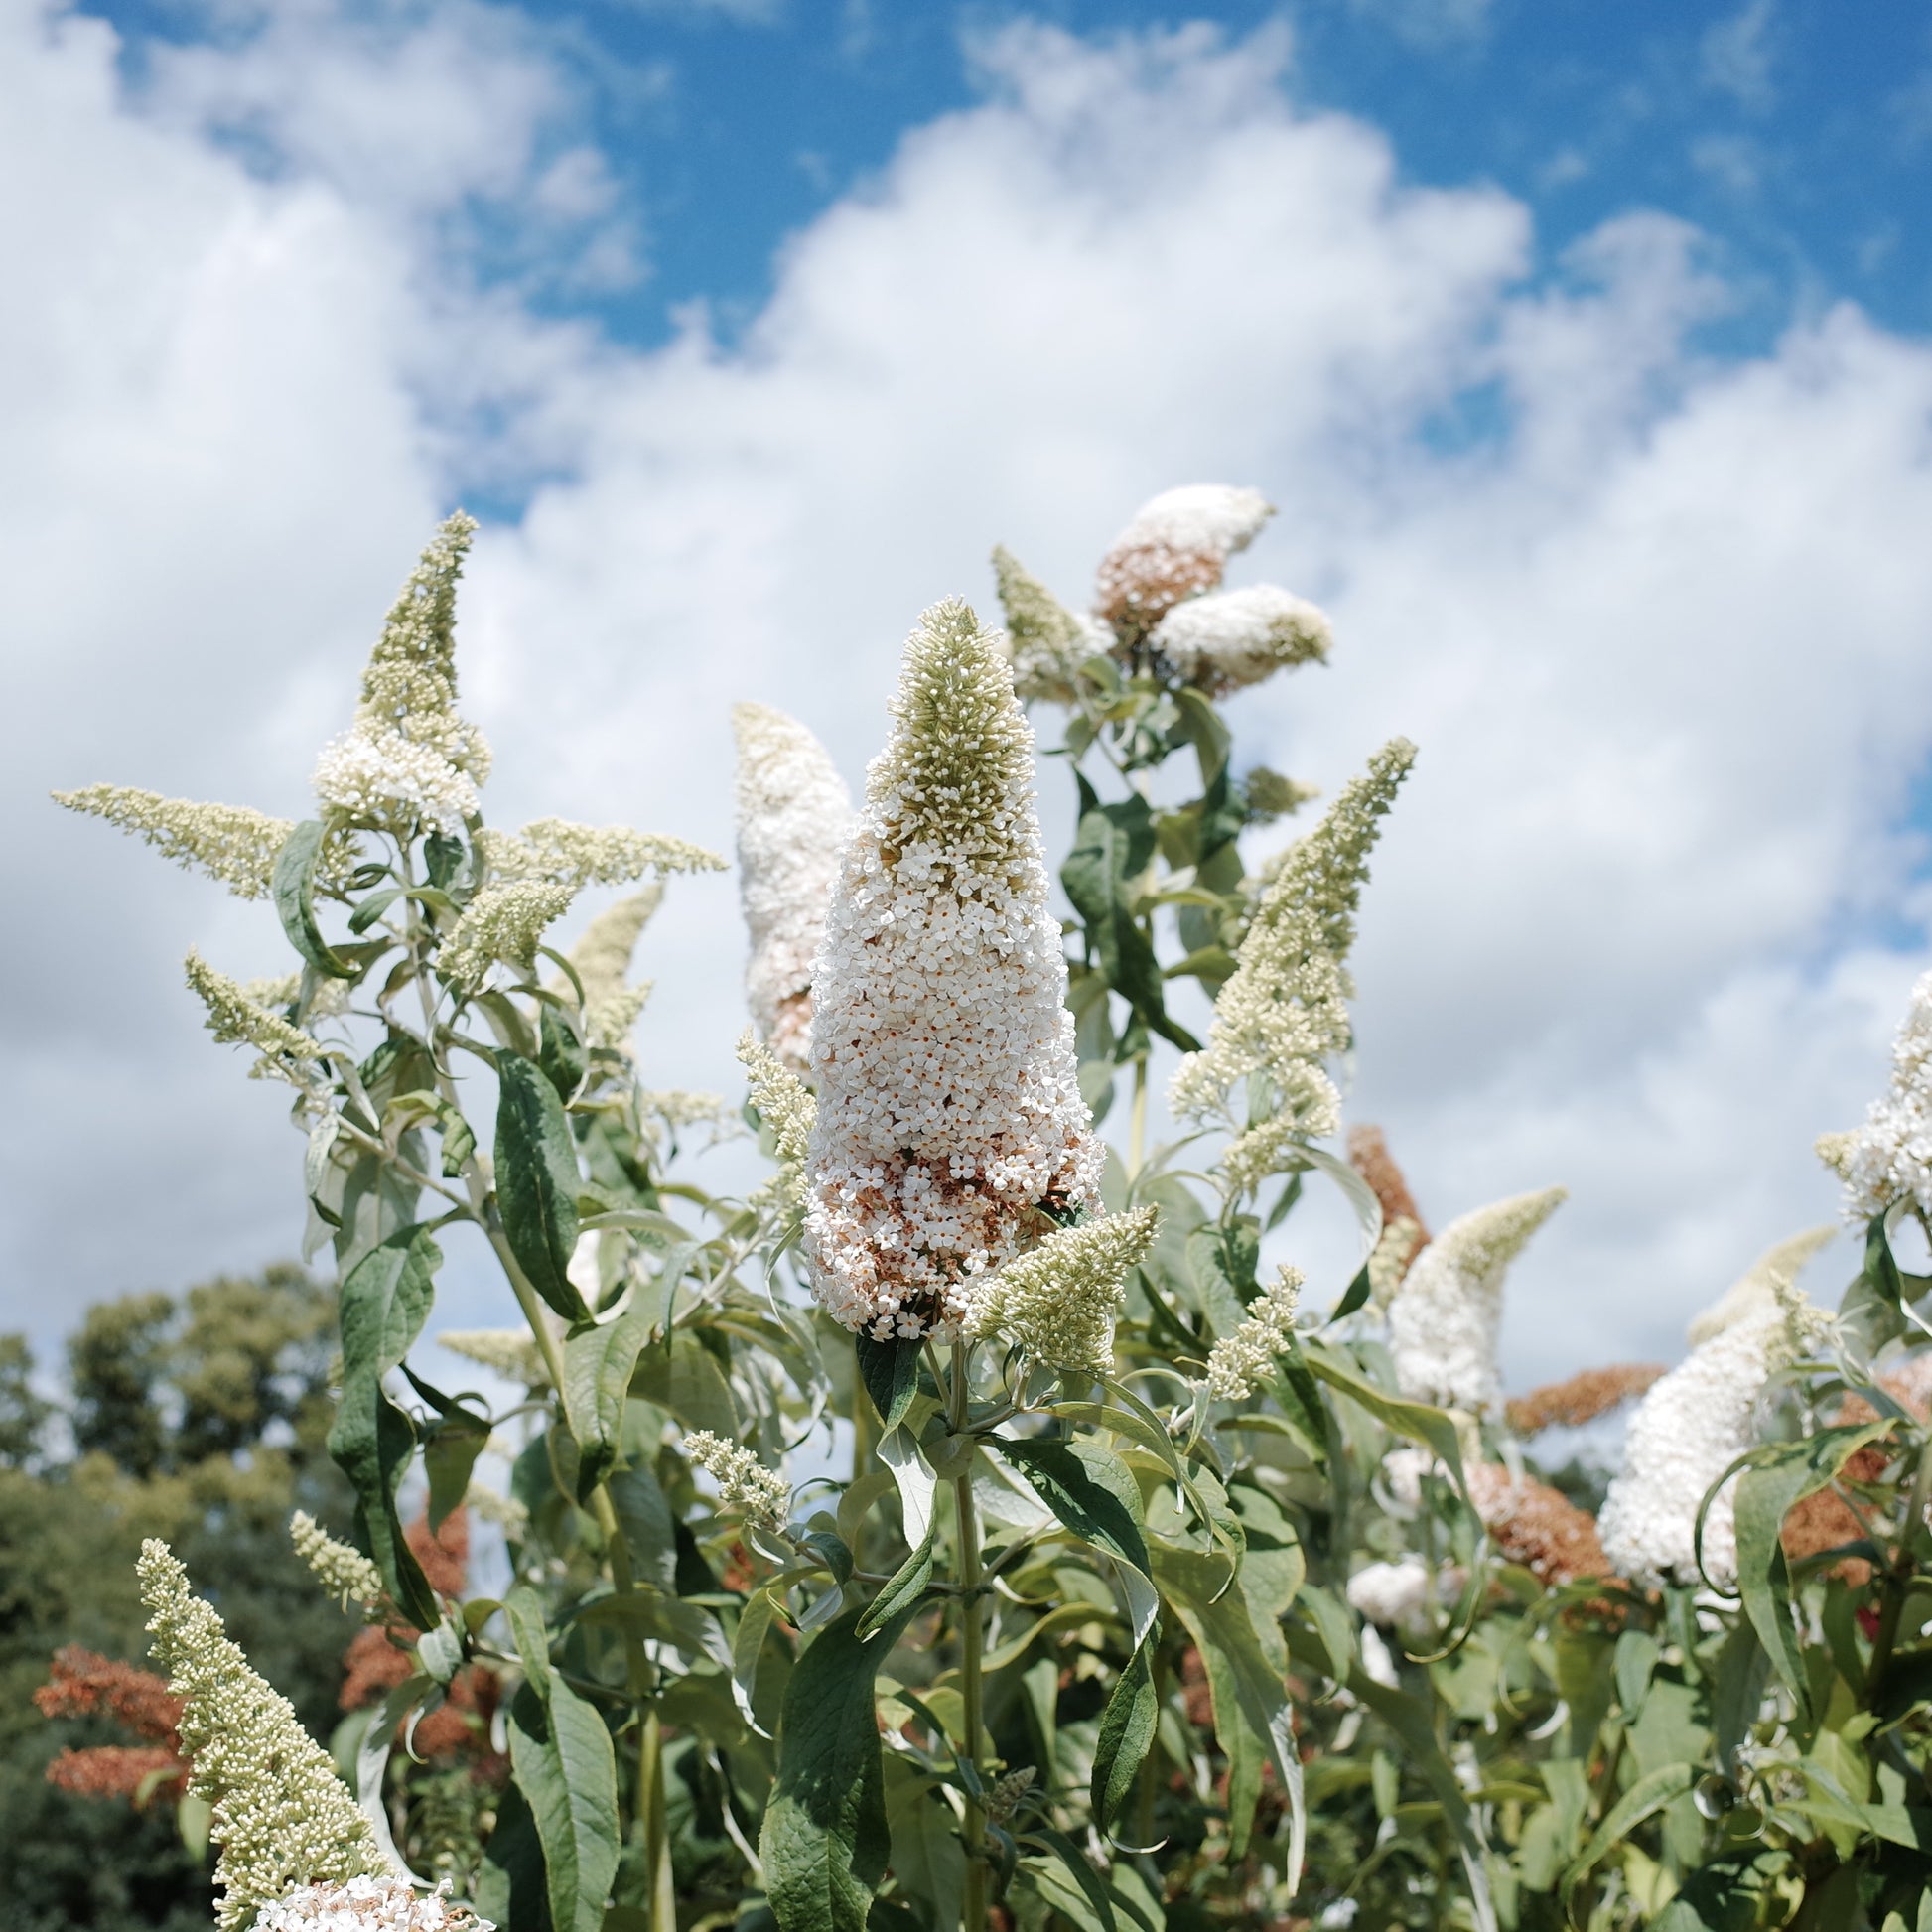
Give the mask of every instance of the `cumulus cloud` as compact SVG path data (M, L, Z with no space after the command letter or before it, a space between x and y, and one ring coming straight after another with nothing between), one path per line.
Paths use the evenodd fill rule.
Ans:
M13 958L2 1055L34 1118L13 1121L6 1281L19 1317L49 1323L39 1283L68 1299L272 1253L295 1223L294 1157L172 989L186 941L254 969L272 937L89 825L48 823L33 790L104 776L296 809L307 754L345 714L362 646L442 497L542 457L558 474L482 540L465 610L471 704L500 752L491 812L627 819L719 845L730 842L729 702L753 697L800 715L854 776L879 743L897 648L918 608L953 590L990 598L985 552L1002 539L1070 600L1131 508L1175 482L1253 483L1283 508L1233 578L1288 583L1334 614L1335 660L1235 701L1246 754L1333 788L1396 730L1424 748L1365 900L1354 1114L1382 1119L1432 1217L1560 1180L1574 1201L1512 1278L1504 1356L1519 1382L1604 1354L1658 1349L1768 1241L1832 1212L1807 1146L1873 1092L1923 936L1918 846L1898 829L1932 733L1931 594L1913 560L1931 508L1932 354L1843 307L1809 317L1755 360L1715 359L1698 335L1727 300L1693 231L1658 214L1625 216L1555 264L1538 258L1525 207L1494 189L1416 186L1374 128L1297 102L1281 34L1232 45L1199 28L1094 44L1022 24L976 42L981 103L909 131L890 166L788 243L767 308L729 349L696 318L664 349L638 354L533 316L514 271L424 294L438 223L358 173L354 89L293 99L256 39L194 56L133 100L118 89L104 29L12 27L0 84L45 112L1 111L8 259L50 291L0 364L30 432L0 457L0 569L37 639L7 798L13 899L62 922L62 961ZM659 990L640 1035L654 1081L732 1087L738 946L730 882L679 883L648 942ZM533 210L562 152L539 47L505 26L490 58L527 133L499 205ZM443 121L425 182L484 169L462 114ZM435 375L447 359L518 411L452 411ZM222 144L240 101L283 159L266 172ZM1289 1235L1340 1268L1344 1233L1318 1222ZM26 175L58 184L52 211L22 192Z

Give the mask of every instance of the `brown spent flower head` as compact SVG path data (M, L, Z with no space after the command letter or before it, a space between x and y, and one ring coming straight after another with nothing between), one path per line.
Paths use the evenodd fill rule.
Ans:
M1375 1124L1357 1123L1349 1128L1346 1141L1347 1163L1363 1177L1381 1205L1385 1226L1403 1218L1415 1223L1425 1245L1430 1238L1425 1220L1400 1168L1390 1152L1382 1129Z
M188 1775L188 1767L176 1752L162 1745L134 1747L108 1746L64 1749L46 1766L46 1782L77 1796L145 1803L157 1798L170 1803L179 1798Z
M1542 1582L1555 1587L1580 1579L1608 1579L1612 1573L1599 1541L1595 1519L1551 1486L1526 1477L1513 1477L1503 1465L1479 1463L1468 1470L1469 1496L1502 1557L1529 1570Z
M1195 484L1164 491L1143 505L1104 556L1097 572L1095 609L1125 648L1134 648L1178 602L1218 588L1229 557L1246 548L1275 511L1257 490L1217 484Z
M1505 1421L1518 1436L1528 1437L1554 1426L1580 1427L1644 1393L1667 1372L1663 1364L1629 1363L1587 1369L1560 1382L1543 1385L1520 1397L1511 1398L1505 1405Z
M170 1692L165 1678L129 1663L111 1659L71 1644L54 1653L49 1683L33 1692L34 1704L49 1719L105 1715L143 1740L175 1746L184 1700Z
M1863 1538L1865 1530L1836 1486L1830 1486L1800 1500L1785 1517L1780 1538L1788 1562L1795 1563ZM1879 1380L1879 1386L1919 1421L1925 1421L1932 1406L1932 1350L1915 1355ZM1845 1463L1838 1481L1855 1485L1879 1481L1892 1457L1882 1445L1866 1445ZM1873 1567L1863 1558L1845 1557L1829 1573L1857 1588L1869 1581ZM1876 1411L1862 1396L1849 1396L1833 1420L1838 1425L1855 1425L1876 1419Z

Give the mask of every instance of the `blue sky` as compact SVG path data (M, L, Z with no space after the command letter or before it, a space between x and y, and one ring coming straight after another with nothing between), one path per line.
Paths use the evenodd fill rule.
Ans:
M1397 731L1423 746L1364 906L1351 1118L1381 1121L1434 1220L1557 1181L1572 1197L1516 1270L1504 1345L1513 1381L1681 1348L1685 1321L1773 1242L1835 1212L1812 1139L1861 1117L1932 936L1923 782L1932 764L1932 33L1924 7L1744 0L1700 8L1496 0L1334 0L1211 9L1206 29L1143 5L956 9L901 0L774 0L769 7L432 0L171 0L145 8L0 0L0 627L12 683L0 719L0 894L49 925L0 961L0 1322L56 1335L90 1297L258 1265L295 1245L298 1154L279 1099L207 1043L180 974L189 943L237 976L283 970L273 920L46 803L48 789L108 779L302 816L317 749L343 727L373 627L429 530L460 499L485 520L464 598L465 696L498 751L489 817L623 820L730 848L730 704L751 697L794 712L859 783L912 615L943 594L984 598L996 540L1078 604L1107 542L1146 496L1184 481L1253 484L1281 511L1235 573L1314 597L1335 620L1333 660L1235 701L1240 753L1332 790ZM678 885L639 962L657 984L637 1043L653 1084L735 1091L741 936L729 878ZM1347 1225L1296 1218L1311 1284L1346 1265ZM502 1315L453 1283L452 1326Z
M1388 131L1409 179L1439 185L1493 181L1532 207L1547 255L1632 206L1666 209L1701 229L1733 287L1730 308L1706 326L1713 351L1759 349L1804 305L1849 295L1894 329L1932 327L1932 16L1904 0L1753 0L1718 5L1631 0L1306 0L1305 4L1145 5L1133 0L1045 0L1024 9L911 0L595 0L578 5L532 0L521 9L580 87L583 126L607 155L640 230L637 274L615 289L551 289L545 299L560 312L591 314L618 340L645 346L663 341L682 307L703 302L726 339L767 300L782 240L884 165L905 132L977 98L972 44L1019 12L1089 37L1210 20L1235 37L1285 24L1293 35L1295 87L1304 105L1355 114ZM126 35L128 71L138 73L148 44L225 38L203 12L164 2L90 7Z

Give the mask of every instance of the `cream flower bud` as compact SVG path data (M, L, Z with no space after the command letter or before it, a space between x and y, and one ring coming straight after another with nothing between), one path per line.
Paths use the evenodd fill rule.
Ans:
M689 1434L682 1446L686 1453L717 1481L721 1507L740 1511L747 1525L776 1532L785 1529L790 1503L790 1488L781 1475L764 1467L750 1449L725 1442L706 1430Z
M1112 544L1098 569L1096 610L1126 643L1137 643L1175 604L1219 586L1227 559L1247 547L1275 511L1255 489L1199 483L1168 490L1147 501Z
M1126 1274L1145 1258L1154 1236L1160 1210L1151 1206L1053 1231L1040 1245L982 1280L969 1301L965 1326L973 1336L998 1337L1043 1367L1100 1376L1112 1373L1114 1324Z
M52 794L56 802L69 810L98 817L140 837L174 863L203 870L242 898L260 898L269 893L276 856L294 828L292 823L245 807L166 798L161 794L132 787L98 784Z
M753 1201L759 1205L768 1196L788 1219L802 1209L805 1198L805 1162L818 1105L810 1089L766 1047L748 1031L741 1038L735 1051L750 1076L750 1102L773 1137L778 1169Z
M483 887L444 937L436 961L447 978L473 988L481 987L494 962L505 961L526 978L534 969L534 953L546 929L567 910L576 894L574 888L534 879Z
M1827 1224L1793 1235L1765 1250L1716 1304L1695 1316L1686 1333L1693 1348L1739 1320L1777 1305L1781 1292L1789 1288L1805 1265L1838 1235L1838 1227Z
M850 794L824 748L803 725L771 707L748 703L735 706L732 714L737 746L737 835L742 908L751 943L746 976L747 1001L759 1035L786 1066L800 1073L810 1064L812 967L822 940L840 850L854 823Z
M1154 629L1148 639L1183 681L1215 697L1263 681L1277 671L1325 658L1333 642L1330 621L1317 607L1277 587L1264 585L1200 596L1173 607Z
M297 1510L290 1520L290 1536L297 1555L307 1564L328 1592L337 1597L345 1609L352 1600L368 1608L387 1594L378 1568L369 1559L351 1547L329 1536L306 1512Z
M282 1900L294 1886L335 1884L387 1872L370 1824L322 1748L304 1730L292 1706L252 1669L211 1606L192 1592L185 1570L164 1542L145 1540L137 1568L155 1655L170 1674L170 1690L185 1701L179 1727L182 1751L192 1765L189 1793L210 1803L210 1836L218 1846L216 1921L222 1932L236 1932L261 1908Z
M453 1353L530 1388L547 1387L551 1379L541 1351L527 1328L444 1331L436 1336L438 1343Z
M1554 1187L1505 1199L1457 1218L1422 1251L1397 1290L1389 1309L1390 1348L1402 1392L1411 1398L1482 1412L1501 1400L1496 1351L1505 1270L1531 1237L1568 1196L1565 1188Z
M724 870L724 859L688 841L620 825L597 827L552 817L530 822L514 835L486 829L478 839L493 882L538 882L580 891L592 886L625 884L653 874Z
M319 756L312 782L319 803L345 813L351 820L407 835L417 830L449 837L461 833L467 820L481 812L481 800L475 781L433 746L417 743L395 731L371 733L356 728L334 741Z
M1303 1276L1299 1270L1284 1267L1268 1290L1249 1305L1249 1317L1213 1345L1207 1360L1208 1393L1217 1400L1244 1401L1257 1386L1273 1374L1276 1358L1284 1351L1293 1332Z
M1170 1089L1174 1112L1202 1124L1218 1118L1239 1128L1233 1102L1253 1074L1265 1073L1274 1093L1263 1119L1241 1130L1223 1157L1223 1170L1236 1187L1255 1187L1291 1154L1295 1141L1331 1135L1339 1125L1339 1095L1324 1063L1351 1043L1346 1000L1353 992L1345 964L1368 859L1383 818L1415 758L1415 747L1398 738L1375 755L1365 775L1346 786L1314 829L1288 852L1262 895L1237 955L1237 968L1221 991L1206 1049L1183 1057Z
M271 1010L250 1000L239 983L209 966L192 947L184 962L187 984L207 1009L207 1028L220 1043L253 1045L261 1055L251 1070L251 1077L280 1077L302 1087L310 1084L312 1067L321 1060L324 1050L319 1041Z
M837 1320L880 1337L954 1334L974 1278L1013 1259L1070 1210L1097 1208L1101 1156L1079 1088L1060 928L1054 916L1032 784L1033 739L1002 656L965 605L952 601L927 612L907 644L889 745L870 767L864 816L845 849L814 978L813 1066L820 1100L811 1143L803 1250L815 1295Z
M1022 698L1072 704L1078 696L1081 666L1091 657L1108 653L1114 641L1105 628L1092 619L1069 612L1003 547L995 547L992 560L1007 626L1005 646L1012 668L1016 693Z

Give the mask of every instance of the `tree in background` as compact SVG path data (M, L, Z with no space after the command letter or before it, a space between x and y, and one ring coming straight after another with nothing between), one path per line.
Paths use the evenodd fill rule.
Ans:
M0 1336L0 1932L44 1932L98 1925L202 1932L210 1918L210 1888L201 1849L184 1845L170 1794L157 1793L144 1809L49 1784L46 1770L62 1751L130 1746L137 1738L105 1715L47 1720L34 1705L58 1651L76 1645L109 1660L146 1663L148 1640L132 1568L142 1537L165 1522L262 1672L292 1700L312 1732L327 1740L340 1717L338 1697L351 1622L318 1591L288 1543L287 1520L297 1507L338 1528L349 1520L348 1489L324 1449L329 1414L334 1294L299 1268L279 1264L252 1278L220 1277L178 1296L136 1293L91 1309L69 1343L66 1398L55 1402L35 1388L33 1355L21 1335Z

